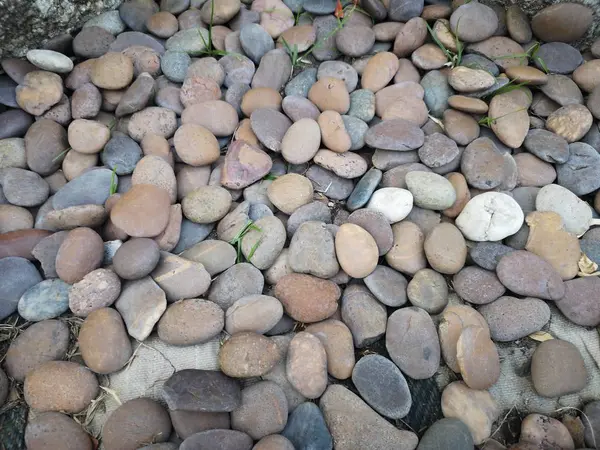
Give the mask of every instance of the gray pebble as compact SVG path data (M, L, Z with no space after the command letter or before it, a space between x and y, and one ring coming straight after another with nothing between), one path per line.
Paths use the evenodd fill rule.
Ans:
M18 303L18 311L21 317L29 321L36 322L57 317L69 309L69 290L72 287L60 279L57 278L45 280L31 287L23 294Z

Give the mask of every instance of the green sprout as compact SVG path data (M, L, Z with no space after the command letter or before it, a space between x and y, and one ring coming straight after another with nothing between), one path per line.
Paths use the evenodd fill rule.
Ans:
M254 230L262 233L262 229L255 225L253 221L249 220L244 227L243 226L240 230L229 242L232 246L236 247L236 254L237 252L236 263L243 262L242 245L243 238L247 235L249 231ZM248 260L251 260L256 250L260 244L261 240L259 239L253 246L248 256Z
M211 2L211 13L210 20L208 28L208 42L204 37L202 33L200 28L198 28L198 33L204 45L204 49L201 53L202 55L211 56L225 56L229 54L229 52L221 50L214 48L212 40L212 32L214 17L214 0L210 0Z
M270 173L263 177L263 180L275 180L279 177L271 173Z
M117 192L118 184L116 180L116 175L117 165L115 165L112 170L110 182L110 190L108 194L113 195Z

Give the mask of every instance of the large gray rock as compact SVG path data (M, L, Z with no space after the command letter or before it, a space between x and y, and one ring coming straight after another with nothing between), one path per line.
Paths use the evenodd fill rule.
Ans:
M34 2L29 0L1 0L0 5L0 46L0 57L17 56L24 56L27 50L39 47L42 43L62 34L81 27L86 21L108 10L115 9L121 4L123 0L39 0Z

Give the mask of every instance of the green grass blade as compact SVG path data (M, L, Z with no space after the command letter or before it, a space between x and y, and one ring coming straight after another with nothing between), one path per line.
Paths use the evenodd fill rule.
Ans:
M118 184L115 180L116 178L116 174L117 166L116 164L113 168L111 175L110 184L110 195L112 195L116 193L118 188Z
M260 237L252 247L247 259L249 260L250 262L255 253L261 242L261 241Z
M60 158L64 157L69 150L71 150L71 147L69 147L60 153L55 157L52 160L53 163L58 161Z
M453 60L453 56L452 52L449 51L439 39L434 31L427 22L426 24L427 28L432 38L438 47L443 51L447 58L451 61Z

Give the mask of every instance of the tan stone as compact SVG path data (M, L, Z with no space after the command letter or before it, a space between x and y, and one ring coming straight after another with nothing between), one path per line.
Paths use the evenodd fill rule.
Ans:
M348 151L351 147L351 140L350 136L346 130L341 115L335 111L329 110L321 113L317 121L320 129L321 138L326 147L334 152L341 153Z
M214 134L209 130L203 126L190 123L182 125L175 133L174 138L175 150L182 161L193 166L202 166L211 164L219 158L220 154L219 144Z
M16 89L16 102L22 109L31 114L38 116L47 111L61 100L63 93L63 83L61 77L57 74L51 72L41 71L32 71L27 74L22 82Z
M401 272L409 275L413 275L420 270L427 267L427 261L425 256L424 247L425 237L419 226L412 222L408 221L402 221L392 225L393 237L393 245L389 252L385 255L386 262L393 268Z
M341 114L345 114L348 110L350 106L350 98L344 81L340 79L329 77L323 77L314 84L310 89L308 95L308 99L318 107L322 111L330 110L335 111Z
M464 175L458 172L453 172L445 176L455 189L456 195L456 200L452 206L441 212L447 217L452 218L456 218L471 198L470 190Z
M241 109L245 116L248 117L257 109L264 108L270 108L279 111L281 110L282 97L281 94L274 89L267 87L259 87L255 88L252 88L243 95L241 105Z
M262 376L271 370L280 359L280 355L276 345L271 339L253 332L241 332L234 335L221 346L219 354L219 361L221 371L230 377L243 378Z
M100 88L114 90L125 88L131 83L134 73L134 67L131 58L122 53L116 52L109 52L96 59L92 67L90 76L93 84Z
M320 397L327 387L327 357L325 349L319 338L308 332L300 332L294 336L289 345L288 349L286 365L286 374L290 382L298 392L307 398L312 399Z
M588 132L592 125L593 121L593 117L589 110L585 106L577 104L571 104L560 108L552 113L546 120L546 128L567 140L567 142L571 143L579 140Z
M469 388L481 390L489 388L498 380L500 373L500 364L499 357L496 346L490 337L489 330L476 326L468 326L463 329L457 342L457 360L463 379Z
M548 80L548 76L543 72L531 66L513 66L506 69L506 75L512 80L516 83L526 83L530 85L541 85L546 84Z
M375 241L371 235L365 230L357 225L349 223L341 225L336 234L335 243L336 254L341 267L350 277L357 278L363 278L370 274L376 268L379 255L378 249Z
M469 113L480 114L485 114L488 110L488 104L482 100L475 98L459 95L450 96L448 100L449 106L457 110Z
M268 187L267 194L270 201L280 210L286 214L292 214L298 208L310 202L313 196L313 186L309 179L301 175L290 173L279 177Z
M399 69L398 57L390 52L381 52L370 58L363 72L361 79L361 84L362 88L371 90L372 92L376 92L387 86Z
M330 317L336 312L341 294L340 288L333 282L305 274L290 273L283 276L278 281L274 291L274 296L280 300L284 307L287 314L296 320L306 323L318 322Z
M493 75L486 71L481 69L473 69L462 66L457 66L451 70L448 79L449 84L456 90L459 92L467 92L467 93L480 91L489 88L494 85L495 81L496 81Z
M156 186L147 184L134 185L134 186L119 199L117 203L113 208L110 215L112 222L130 236L135 237L154 237L160 234L167 226L169 219L169 212L170 201L168 192Z

